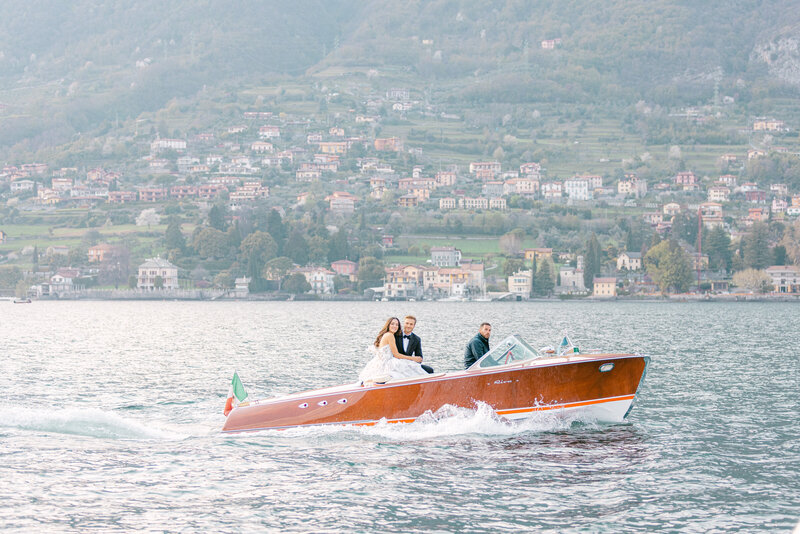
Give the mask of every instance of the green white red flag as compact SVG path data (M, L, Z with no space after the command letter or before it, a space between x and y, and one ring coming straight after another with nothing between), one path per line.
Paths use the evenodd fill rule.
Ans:
M234 398L236 405L244 401L248 395L239 377L237 372L234 372L233 378L229 390L229 394L225 404L224 415L227 416L235 406L234 403Z

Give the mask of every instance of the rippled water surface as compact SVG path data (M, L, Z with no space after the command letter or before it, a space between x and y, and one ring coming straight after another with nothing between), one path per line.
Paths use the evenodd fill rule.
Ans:
M0 525L2 531L166 530L171 531L469 531L615 532L626 531L790 531L800 517L799 305L732 303L328 303L36 302L27 306L0 302ZM653 359L636 404L624 425L605 425L542 414L510 425L487 410L445 410L412 424L353 429L343 426L222 436L222 410L233 369L237 369L251 396L258 398L352 381L368 357L365 350L388 315L416 314L427 363L440 371L460 368L463 346L484 319L494 324L493 341L517 332L537 346L555 343L566 327L582 347L649 353Z

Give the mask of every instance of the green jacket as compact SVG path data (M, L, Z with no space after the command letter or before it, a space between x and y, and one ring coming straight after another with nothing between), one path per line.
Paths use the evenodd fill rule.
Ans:
M489 340L485 338L479 333L469 341L465 350L464 361L465 368L466 370L485 354L489 351Z

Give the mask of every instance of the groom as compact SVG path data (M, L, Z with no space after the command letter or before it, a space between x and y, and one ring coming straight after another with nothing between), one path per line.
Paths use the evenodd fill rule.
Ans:
M408 315L404 319L402 332L396 333L396 344L399 352L408 356L418 356L422 359L421 340L413 331L416 323L416 317ZM421 364L421 366L428 374L433 373L433 368L427 365Z

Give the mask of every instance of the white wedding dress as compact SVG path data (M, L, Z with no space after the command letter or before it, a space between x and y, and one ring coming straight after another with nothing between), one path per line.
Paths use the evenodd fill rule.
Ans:
M360 373L359 376L359 381L363 383L370 381L384 382L390 379L410 378L416 376L426 376L428 373L422 368L420 364L410 360L395 358L389 345L385 345L378 348L372 346L368 348L368 352L373 356Z

